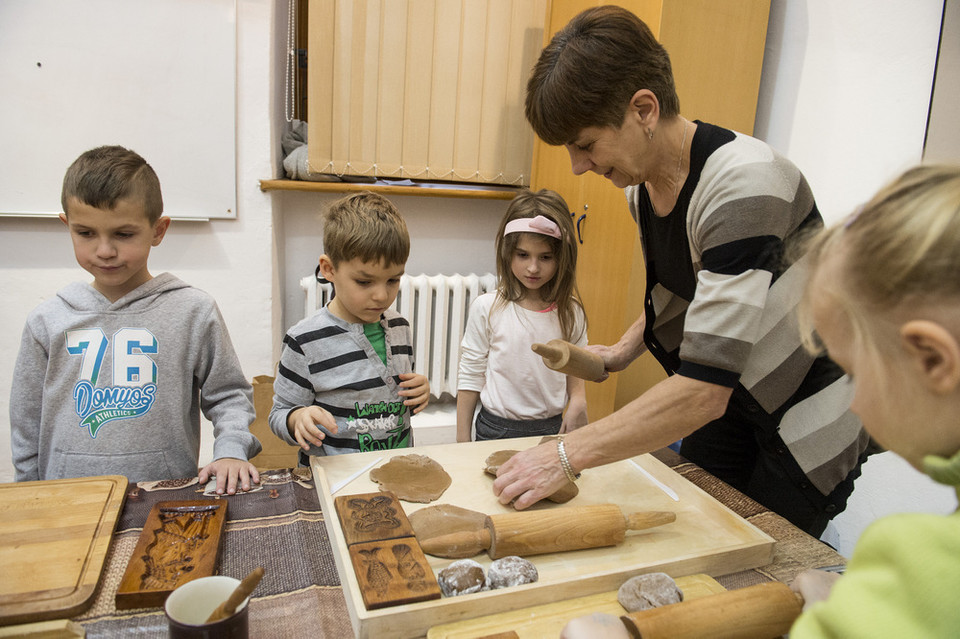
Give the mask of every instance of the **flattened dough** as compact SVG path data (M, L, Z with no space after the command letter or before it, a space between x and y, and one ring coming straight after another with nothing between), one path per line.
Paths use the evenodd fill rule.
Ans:
M459 532L472 532L484 529L486 514L463 508L450 504L441 504L422 508L407 516L419 541ZM477 542L455 547L451 546L438 556L455 559L472 557L483 552L484 548Z
M394 457L385 464L372 470L369 476L371 480L379 484L381 490L393 492L400 500L419 503L428 503L439 498L452 482L451 478L436 461L424 455L411 454Z
M519 451L513 450L502 450L490 454L485 461L485 472L491 476L496 477L498 468ZM579 488L572 482L568 482L567 484L551 495L545 498L555 503L566 503L579 494Z

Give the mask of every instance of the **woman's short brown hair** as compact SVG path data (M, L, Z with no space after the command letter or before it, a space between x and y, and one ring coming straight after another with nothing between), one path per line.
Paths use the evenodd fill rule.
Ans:
M550 145L562 145L574 140L583 129L589 127L620 127L630 100L638 90L649 89L659 100L661 116L670 118L679 114L679 105L669 55L644 22L628 10L615 6L600 6L583 11L571 20L542 51L528 82L526 98L526 116L537 135Z

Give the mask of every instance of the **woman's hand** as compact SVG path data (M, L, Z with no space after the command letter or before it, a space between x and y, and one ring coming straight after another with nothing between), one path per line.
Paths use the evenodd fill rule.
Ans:
M494 482L493 489L501 504L507 505L512 501L515 509L522 510L555 492L568 483L560 462L556 441L551 441L518 453L498 468L497 478Z
M600 356L604 360L605 370L604 375L595 381L600 382L608 378L610 372L617 372L623 370L647 350L643 340L643 334L645 326L645 316L641 315L625 332L617 343L611 346L603 345L588 345L585 349Z

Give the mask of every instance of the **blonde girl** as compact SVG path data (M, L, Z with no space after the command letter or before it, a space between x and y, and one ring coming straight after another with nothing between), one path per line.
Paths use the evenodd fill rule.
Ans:
M816 240L810 255L812 270L802 310L802 321L817 332L807 331L849 375L856 388L852 407L874 439L938 482L960 488L960 167L922 166L910 170L880 192L845 224L826 232ZM818 637L956 637L960 631L960 609L955 598L960 591L960 512L949 515L897 514L874 522L861 536L843 577L814 570L800 574L793 586L806 600L806 609L790 632L791 639Z
M461 346L457 401L457 441L470 441L477 404L482 405L476 420L477 440L540 435L549 435L571 431L587 423L584 381L550 370L531 349L532 344L558 338L583 346L587 340L585 315L577 294L575 277L577 249L571 216L563 197L549 189L535 192L525 191L513 198L500 225L496 240L498 291L478 296L471 306L468 322Z

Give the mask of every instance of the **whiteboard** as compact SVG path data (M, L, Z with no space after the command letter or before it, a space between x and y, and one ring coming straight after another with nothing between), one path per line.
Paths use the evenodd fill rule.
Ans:
M160 178L166 216L191 219L236 217L236 0L0 0L0 215L52 216L61 213L60 196L64 171L84 150L107 144L117 144L136 151L150 163Z

